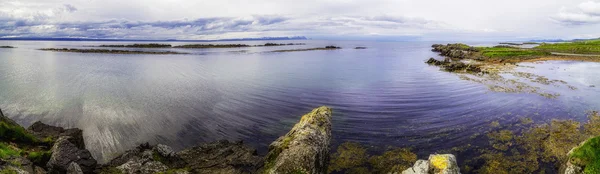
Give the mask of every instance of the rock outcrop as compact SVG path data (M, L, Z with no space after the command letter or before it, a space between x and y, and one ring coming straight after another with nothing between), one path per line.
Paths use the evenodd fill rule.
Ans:
M274 174L281 173L309 173L313 174L320 173L326 173L328 168L331 133L331 118L332 110L327 107L320 107L305 115L301 119L286 135L279 138L269 146L269 151L265 159L264 173Z
M436 154L434 155L430 155L428 160L418 160L413 167L409 168L402 172L402 174L460 174L460 170L457 164L455 156L451 154Z
M92 156L90 152L86 149L82 149L73 143L72 144L74 138L69 136L61 136L55 143L51 150L52 154L49 161L48 160L47 166L50 172L65 173L69 167L70 163L77 163L80 167L81 170L85 173L92 173L96 166L97 162Z
M458 61L452 61L451 59L447 58L442 61L440 61L434 58L430 58L426 63L433 65L442 67L445 70L451 72L457 72L461 71L466 72L477 73L482 72L481 68L480 67L476 65L468 64Z
M267 173L283 174L288 173L326 173L329 161L329 149L331 137L331 119L332 109L325 107L320 107L305 115L301 119L286 135L279 138L270 145L267 157L259 156L256 150L240 142L232 142L225 140L203 144L177 152L167 145L160 144L153 146L147 143L141 145L124 153L105 164L99 166L89 151L85 147L81 129L66 129L37 122L32 125L26 130L11 120L7 118L0 112L0 120L5 124L9 124L17 131L21 131L33 140L29 144L23 144L22 148L40 145L35 153L47 153L47 159L29 161L27 157L19 155L10 156L9 161L0 158L0 170L4 172L21 173L66 173L70 174L97 173L116 173L139 174L170 173L186 174L191 173L209 174L216 173L238 174ZM265 158L269 163L264 163ZM21 165L12 165L17 163Z
M37 121L27 128L27 130L40 139L44 140L45 139L51 139L55 140L62 136L68 136L72 138L68 139L79 148L81 149L85 149L85 145L83 136L83 132L82 130L77 128L65 129L61 127L51 126L43 123L39 121Z
M440 55L451 58L461 59L474 58L475 54L475 53L479 51L475 48L464 44L456 43L458 44L449 44L445 45L437 44L432 45L432 51L441 53L440 54Z

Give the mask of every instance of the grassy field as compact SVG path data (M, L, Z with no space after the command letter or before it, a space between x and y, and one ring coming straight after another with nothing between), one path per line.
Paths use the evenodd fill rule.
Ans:
M489 58L518 58L537 57L550 55L550 53L545 51L526 49L517 48L505 47L480 47L478 48L480 51L482 56Z
M600 54L600 39L598 40L592 40L580 41L564 43L557 43L553 44L543 43L533 49L552 52L566 53L583 54Z

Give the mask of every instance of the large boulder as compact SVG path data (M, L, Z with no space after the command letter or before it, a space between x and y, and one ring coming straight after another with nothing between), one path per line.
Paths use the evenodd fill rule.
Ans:
M217 173L239 174L248 173L257 173L259 168L262 166L262 158L258 156L256 150L248 146L244 145L241 141L237 142L230 142L226 140L224 140L197 146L175 153L186 162L192 173L204 173L208 174Z
M47 168L52 172L65 173L69 167L72 162L76 162L84 173L92 173L96 166L97 162L92 156L88 150L79 148L78 146L73 143L73 137L67 136L62 136L57 140L51 150L52 154L47 164Z
M280 173L326 173L328 168L331 134L331 118L332 110L327 107L320 107L313 110L309 113L303 116L299 122L284 136L280 137L269 146L269 151L265 160L265 165L263 169L265 173L273 174Z
M39 121L37 121L27 128L32 134L39 138L43 140L46 139L56 139L62 136L68 136L73 138L68 139L79 148L81 149L85 149L85 145L83 136L83 132L82 130L77 128L65 129L61 127L51 126L43 123Z
M436 154L434 155L430 155L428 160L418 160L414 165L414 166L402 172L402 174L460 174L460 170L457 163L455 156L451 154Z

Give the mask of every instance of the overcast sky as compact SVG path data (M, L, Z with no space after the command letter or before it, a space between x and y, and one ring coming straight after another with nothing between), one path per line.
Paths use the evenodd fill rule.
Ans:
M214 39L280 36L305 36L310 38L319 39L429 40L519 40L560 38L567 39L600 37L600 0L410 0L170 0L0 0L0 37L71 37L133 39Z

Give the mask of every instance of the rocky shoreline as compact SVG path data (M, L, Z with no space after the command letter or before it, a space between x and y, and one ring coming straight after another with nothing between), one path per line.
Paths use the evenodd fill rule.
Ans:
M191 173L210 174L214 173L251 174L255 173L266 174L285 174L290 173L321 174L328 173L330 160L331 126L332 109L327 107L319 107L302 116L300 120L288 133L271 143L266 157L259 155L255 149L246 145L242 141L233 142L225 140L202 144L176 152L171 147L162 144L152 145L145 143L127 151L104 164L99 164L87 149L83 140L82 130L77 128L66 129L45 124L41 122L36 122L26 129L6 117L0 112L0 174L24 174L31 173L38 174L53 173L86 174L96 173L103 174L148 174L155 173L184 174ZM456 157L452 154L431 154L427 160L419 160L413 159L414 165L396 169L395 161L383 161L382 165L389 165L393 169L387 173L396 174L459 174L460 170ZM585 173L596 165L597 161L590 161L587 152L599 150L600 138L597 137L586 141L568 153L569 159L561 168L559 173L578 174Z
M234 142L224 140L199 145L176 152L170 147L162 144L152 145L145 143L124 153L104 164L98 164L87 149L83 140L82 130L77 128L67 129L48 125L40 122L36 122L26 129L22 128L18 124L6 117L0 112L1 129L0 133L2 133L0 155L0 173L33 173L37 174L48 173L67 173L71 174L84 173L124 173L139 174L162 173L291 173L325 173L328 168L331 133L331 118L332 110L327 107L319 107L304 115L289 133L281 137L270 145L267 157L259 156L256 150L246 145L242 141ZM20 132L24 135L31 136L31 141L22 141L3 134L7 131ZM38 160L31 155L39 151L44 151L43 156ZM5 153L5 151L14 151L18 153Z

